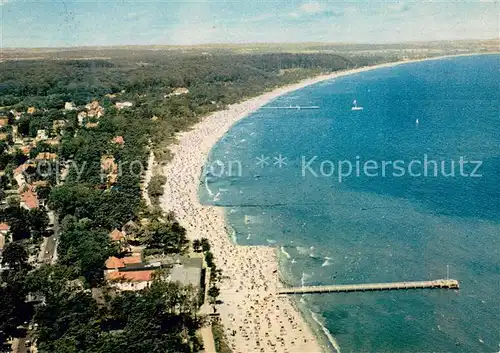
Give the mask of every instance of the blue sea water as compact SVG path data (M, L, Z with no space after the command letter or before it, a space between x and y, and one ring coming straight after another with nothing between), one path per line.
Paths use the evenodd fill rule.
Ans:
M316 84L278 98L266 106L319 106L319 109L261 109L236 124L214 147L201 177L200 198L204 203L225 207L227 220L239 244L267 244L280 248L281 276L291 285L335 284L439 279L449 276L460 281L461 290L429 290L305 295L296 299L334 336L342 352L499 352L500 345L500 55L483 55L413 63L356 74ZM346 175L349 162L353 169L352 173L339 178L339 169ZM351 111L354 98L363 110ZM406 175L394 166L398 160ZM381 166L386 161L384 174Z

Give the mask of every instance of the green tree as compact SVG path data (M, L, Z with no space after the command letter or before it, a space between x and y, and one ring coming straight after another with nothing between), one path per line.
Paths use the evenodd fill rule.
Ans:
M28 253L24 246L16 242L11 242L6 245L2 253L2 262L1 260L2 265L7 265L11 270L18 271L24 270L29 268L28 259Z
M0 213L0 219L6 222L10 225L10 232L14 241L30 238L30 231L28 219L27 211L21 208L17 205L7 207L1 215Z
M46 230L49 224L49 220L47 212L43 209L33 209L29 211L27 216L28 222L33 236L38 237L42 235Z
M30 119L27 117L23 117L19 119L17 123L18 128L18 132L23 136L27 136L29 135L30 127Z
M98 311L97 305L90 293L82 290L76 290L70 291L63 291L59 297L50 297L46 299L44 304L38 307L35 314L35 320L39 325L36 332L37 336L39 352L93 352L96 339L100 334L100 329Z
M1 272L0 281L0 352L4 346L4 344L9 337L19 337L20 333L17 328L24 322L30 320L32 313L31 306L25 300L27 292L25 282L30 267L27 262L28 258L28 254L22 245L15 243L10 243L6 245L3 254L2 265L7 265L9 269L5 269Z
M51 190L51 187L49 186L45 187L37 187L36 190L37 195L40 200L46 200L49 198Z
M207 252L211 250L210 244L207 238L201 238L201 244L202 250L203 252Z
M158 197L159 197L163 194L164 186L166 182L166 177L162 175L154 175L149 183L148 188L148 193L152 200L157 201Z
M20 334L18 328L25 320L29 320L31 314L29 305L24 300L24 291L9 285L0 286L0 352L5 350L4 345L10 337L19 337ZM10 349L6 351L10 352Z
M196 252L200 252L201 250L201 241L198 239L194 239L192 243L193 250Z
M175 221L172 223L166 223L156 220L148 226L148 235L146 243L150 249L161 249L166 253L184 253L189 243L186 236L186 231L179 223Z
M211 286L208 291L208 295L211 299L211 302L214 303L215 303L220 294L220 290L218 287L214 286Z
M75 218L65 218L63 222L58 249L59 255L59 262L63 265L73 268L86 279L89 284L96 285L102 281L104 265L106 259L111 256L117 255L118 249L111 243L107 233L101 230L90 229L91 224L88 222L75 222Z
M207 264L208 267L213 268L215 265L213 259L214 261L214 257L213 254L209 251L205 253L205 260Z

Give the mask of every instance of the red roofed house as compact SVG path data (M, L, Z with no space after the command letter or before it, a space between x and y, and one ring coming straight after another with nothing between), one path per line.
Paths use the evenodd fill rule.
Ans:
M96 128L98 126L98 122L89 122L87 123L86 123L85 127L88 128Z
M92 101L92 102L86 105L85 107L87 110L87 116L90 117L95 117L99 118L104 115L104 108L100 106L98 101Z
M27 145L21 147L21 151L24 155L28 155L28 157L32 148L31 146Z
M113 143L123 145L125 143L123 137L121 136L116 136L112 141Z
M28 187L27 190L21 193L21 199L20 206L24 208L29 210L33 209L37 209L39 206L39 201L36 193L34 192L32 187Z
M10 226L6 223L0 223L0 234L5 235L9 232L10 228Z
M115 228L109 235L111 240L114 241L122 241L125 239L125 235L124 232L120 231L119 230Z
M116 271L121 268L124 268L125 266L123 260L113 256L114 257L110 257L106 260L105 265L106 269L110 272Z
M127 265L137 265L142 263L142 258L140 254L134 254L130 256L126 256L122 258L115 257L113 256L108 258L105 263L107 273L112 272L118 271L127 267Z
M0 127L4 127L8 125L9 123L9 119L5 117L1 117L0 120Z
M89 103L84 107L88 110L94 110L99 108L100 106L98 101L96 100L95 100L90 103Z
M14 175L21 174L30 167L36 167L36 165L31 163L24 163L16 168L13 173Z
M153 270L143 270L141 271L134 271L112 272L106 275L106 278L111 285L123 291L134 291L141 290L145 288L149 287L152 281Z
M105 171L113 173L117 173L118 171L118 166L115 162L115 158L112 156L102 156L101 159L101 168Z
M118 166L115 162L115 158L112 156L107 156L103 155L101 158L101 172L106 173L107 179L107 185L111 185L115 184L118 178Z
M35 161L55 161L57 158L57 154L55 153L45 152L41 152L35 157Z
M25 163L16 168L13 173L14 178L16 181L19 187L23 187L26 183L26 180L24 172L30 167L36 167L36 165L29 163Z
M122 258L112 257L108 258L105 263L106 269L104 272L105 278L111 285L121 290L140 290L149 286L152 280L152 276L153 270L147 267L141 266L142 262L142 258L140 254L136 254L131 256L127 256Z
M54 139L48 139L43 142L46 144L52 146L58 146L60 144L60 140L56 138Z
M133 255L122 258L123 261L125 265L129 265L140 264L142 263L142 256L139 254L133 254Z
M124 231L121 231L117 229L114 229L109 235L111 241L116 242L118 243L120 247L120 251L124 252L129 251L130 251L130 247L127 241L126 234Z

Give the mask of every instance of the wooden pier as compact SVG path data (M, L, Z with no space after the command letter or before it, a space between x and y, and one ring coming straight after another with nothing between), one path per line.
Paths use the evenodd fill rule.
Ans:
M439 280L425 281L414 281L402 282L380 283L357 284L343 285L332 285L310 286L279 288L277 291L278 294L309 294L316 293L349 292L379 291L392 290L424 289L459 289L459 281L452 279L437 279Z

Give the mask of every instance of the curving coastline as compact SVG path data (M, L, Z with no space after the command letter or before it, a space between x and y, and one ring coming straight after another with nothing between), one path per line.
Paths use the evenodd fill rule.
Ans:
M275 289L279 281L278 270L277 249L266 246L238 246L231 240L225 221L223 208L201 205L198 198L198 192L200 171L206 160L212 147L235 123L279 96L315 83L343 76L385 67L426 60L436 60L450 56L389 63L318 76L298 83L280 88L240 103L229 106L226 110L217 112L208 116L194 126L192 130L178 134L178 143L170 147L174 157L164 168L164 173L167 177L164 193L160 200L161 205L165 211L173 210L185 228L190 239L205 237L210 240L217 266L222 269L225 279L221 286L221 299L224 303L218 307L227 337L234 352L296 352L313 353L325 351L325 345L320 344L321 340L316 338L325 334L319 327L302 316L299 310L289 297L275 295Z

